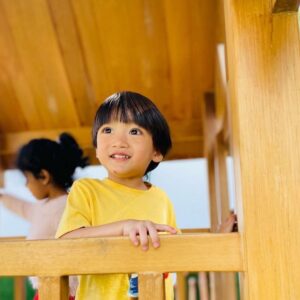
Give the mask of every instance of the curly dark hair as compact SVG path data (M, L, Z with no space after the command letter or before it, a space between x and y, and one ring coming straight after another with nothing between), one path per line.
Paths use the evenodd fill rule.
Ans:
M16 163L17 168L23 172L28 171L32 173L36 178L40 178L40 174L43 169L49 172L52 178L54 184L64 189L68 189L73 183L73 174L75 171L76 167L84 167L88 165L88 158L83 156L83 151L79 146L74 138L69 133L61 133L58 142L44 138L31 140L31 141L23 146L19 151Z

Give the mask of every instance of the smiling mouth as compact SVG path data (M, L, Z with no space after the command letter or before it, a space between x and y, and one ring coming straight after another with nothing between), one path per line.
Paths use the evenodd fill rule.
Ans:
M116 159L124 160L127 159L131 158L131 156L124 154L113 154L109 157Z

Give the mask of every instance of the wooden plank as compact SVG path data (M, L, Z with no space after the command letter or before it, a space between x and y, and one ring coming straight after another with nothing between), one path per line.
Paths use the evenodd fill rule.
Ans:
M68 300L69 298L68 276L63 277L39 277L39 299L42 300Z
M4 168L3 163L0 155L0 188L4 187ZM1 148L1 144L0 142L0 146Z
M165 298L165 287L163 275L162 273L148 272L146 273L140 273L138 274L139 286L139 295L138 299L141 300L164 300Z
M0 126L3 132L10 132L23 131L27 129L38 129L41 123L41 119L38 113L31 90L18 54L18 50L16 47L9 22L8 17L5 13L4 8L3 1L0 1L0 66L1 70L0 83L1 111Z
M186 272L179 272L177 273L176 274L176 280L175 299L178 300L186 300L187 291L186 286Z
M21 131L14 133L10 133L0 134L0 139L1 145L0 154L12 154L17 152L22 145L28 142L32 139L42 137L56 140L59 134L63 132L68 132L74 136L77 140L81 147L86 148L92 148L91 131L91 127L85 126L80 126L82 127L64 128L62 127L57 129L53 129L32 131ZM175 143L198 142L202 143L202 128L201 119L195 119L197 120L181 121L170 121L169 124L172 135L172 139ZM202 153L202 148L198 150Z
M46 0L33 0L30 5L21 0L13 0L11 1L2 1L3 10L7 18L12 37L21 66L30 88L30 92L34 100L35 111L38 111L41 121L40 128L46 128L75 127L79 125L79 122L69 85L56 36L49 12L49 8ZM20 97L18 101L26 101L28 97L24 99ZM25 120L30 123L30 119ZM30 99L30 105L32 104Z
M245 300L251 299L300 299L300 271L298 254L300 247L300 212L299 208L300 156L300 121L299 117L300 107L300 44L297 14L271 14L273 1L241 1L225 1L225 14L230 92L233 121L233 147L235 170L239 226L242 242L243 256L245 261L244 288L243 295Z
M157 249L150 248L149 252L145 252L131 244L128 238L99 238L39 241L19 241L1 242L0 249L0 268L1 275L25 275L54 276L74 274L123 273L134 273L146 271L163 272L197 271L213 270L218 271L239 271L243 270L242 260L240 254L240 239L238 233L230 234L184 234L171 236L167 235L161 235L161 247ZM47 251L47 257L43 254Z
M218 201L220 210L220 214L221 222L224 222L230 214L230 208L228 188L227 170L226 161L227 156L228 152L227 145L224 143L222 131L218 134L217 138L215 154L216 155L215 160L216 166L216 178L218 193L217 192L218 197Z
M208 181L209 193L210 213L210 228L211 232L217 232L219 224L220 224L220 214L218 206L217 188L216 184L215 163L215 158L213 153L212 153L208 156L207 160L208 168Z
M72 5L69 0L62 1L58 0L47 0L48 2L50 12L56 33L63 61L70 84L70 87L76 108L76 111L79 117L81 126L89 126L94 117L95 112L97 108L94 89L88 72L77 26Z
M300 0L276 0L276 1L273 8L273 13L291 12L297 12L299 8L300 4Z
M3 168L13 168L14 164L15 156L21 146L28 142L32 139L41 137L56 140L60 133L64 132L68 132L73 135L81 147L90 158L90 164L98 164L98 160L96 159L91 137L91 127L76 127L74 128L64 128L48 130L29 131L23 132L0 134L0 140L1 144L0 153L0 158L2 155ZM195 120L183 121L171 121L169 125L170 125L172 135L173 147L169 154L167 155L166 159L196 158L203 157L203 146L202 127L200 118Z
M198 282L200 297L201 300L209 300L209 289L207 277L209 275L205 272L199 272L198 275ZM225 299L230 299L235 300L232 298L227 298Z
M26 277L16 276L18 277L14 277L14 300L24 300L26 297L25 283Z
M27 131L15 133L9 133L0 135L1 143L2 147L0 150L0 154L4 155L13 154L17 153L20 147L26 143L28 143L31 139L38 138L46 138L54 140L57 140L57 137L63 132L67 132L74 136L74 137L82 148L85 149L92 148L91 133L91 127L76 127L74 128L65 128L48 130L32 131Z

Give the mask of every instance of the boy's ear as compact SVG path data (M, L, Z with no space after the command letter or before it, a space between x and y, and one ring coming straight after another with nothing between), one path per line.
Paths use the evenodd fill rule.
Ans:
M162 161L163 160L163 156L160 152L156 151L155 151L153 155L152 161L158 163Z
M47 185L51 180L51 176L50 174L47 170L43 169L42 169L39 175L39 178L42 184Z

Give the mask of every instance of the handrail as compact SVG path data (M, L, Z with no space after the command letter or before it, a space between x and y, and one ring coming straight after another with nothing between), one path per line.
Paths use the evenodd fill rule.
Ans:
M159 272L204 271L243 271L243 266L240 248L240 237L238 233L229 234L197 234L165 235L161 236L161 246L158 250L151 248L146 252L132 245L126 237L106 238L97 238L29 241L6 241L0 243L0 275L17 276L33 275L38 276L58 276L78 274L126 273L154 271Z

